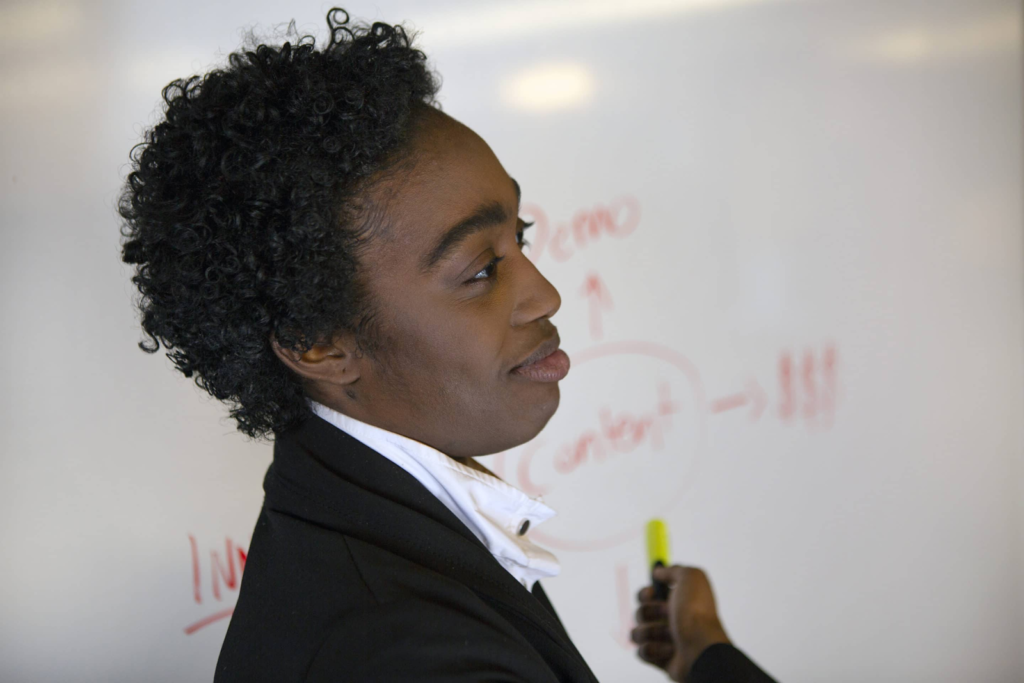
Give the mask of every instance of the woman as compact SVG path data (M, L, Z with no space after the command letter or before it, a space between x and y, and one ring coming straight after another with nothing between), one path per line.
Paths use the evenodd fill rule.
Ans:
M594 677L566 633L538 581L559 571L556 557L529 541L528 530L555 512L499 479L473 459L523 444L538 434L559 406L559 383L570 367L551 319L561 305L559 294L523 254L525 224L518 216L520 190L481 138L433 105L438 83L399 26L349 27L347 13L331 10L329 43L318 50L312 38L231 54L227 67L171 84L164 91L166 114L137 149L120 208L124 221L123 260L134 265L149 353L163 345L180 371L229 406L241 432L253 438L274 436L274 460L265 480L266 499L253 535L237 606L218 663L216 681L594 681ZM660 577L676 585L668 604L642 592L636 639L640 656L680 680L720 666L754 666L728 645L706 588L677 566ZM694 619L694 595L705 616Z

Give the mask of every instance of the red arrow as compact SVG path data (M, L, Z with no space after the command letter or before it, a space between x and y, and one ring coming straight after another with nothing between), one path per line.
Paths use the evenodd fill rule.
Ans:
M598 274L592 272L587 274L584 284L581 290L581 295L588 298L590 302L590 328L592 337L599 340L602 336L601 309L612 309L613 305L609 292Z
M749 416L751 420L757 420L764 411L767 404L767 399L765 393L755 379L748 381L746 391L722 397L711 402L709 410L714 414L723 412L748 405L752 406Z

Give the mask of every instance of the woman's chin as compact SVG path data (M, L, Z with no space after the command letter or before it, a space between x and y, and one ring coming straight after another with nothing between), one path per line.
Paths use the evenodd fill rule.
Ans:
M542 402L535 403L531 421L529 419L530 429L521 443L528 442L537 436L546 426L557 410L560 404L560 393L557 382L550 385L553 389L549 392L551 398ZM524 419L523 424L527 423Z

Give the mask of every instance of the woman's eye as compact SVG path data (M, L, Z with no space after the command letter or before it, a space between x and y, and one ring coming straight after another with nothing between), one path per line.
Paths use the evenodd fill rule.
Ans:
M496 257L489 262L484 268L471 278L470 282L477 282L490 279L496 275L498 261L499 262L505 258L503 257ZM478 277L484 273L486 277Z
M495 278L497 274L497 264L506 257L496 257L489 262L485 267L474 275L468 282L471 283L485 281ZM524 231L533 225L533 222L524 222L523 227L518 229L516 233L517 244L521 249L529 245L529 241L524 239Z

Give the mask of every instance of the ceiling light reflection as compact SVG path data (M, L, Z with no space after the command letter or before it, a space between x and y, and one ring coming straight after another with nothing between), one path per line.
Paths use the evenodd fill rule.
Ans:
M594 26L655 19L660 17L718 10L740 6L789 1L785 0L632 0L626 3L619 0L533 0L501 3L479 3L470 9L461 6L457 11L424 17L413 23L423 29L419 40L431 50L442 47L459 47L477 44L493 44L500 41L566 30L584 29Z
M502 102L516 108L540 113L580 106L590 101L596 88L595 79L589 70L582 65L569 63L545 63L514 74L503 82L500 89Z

